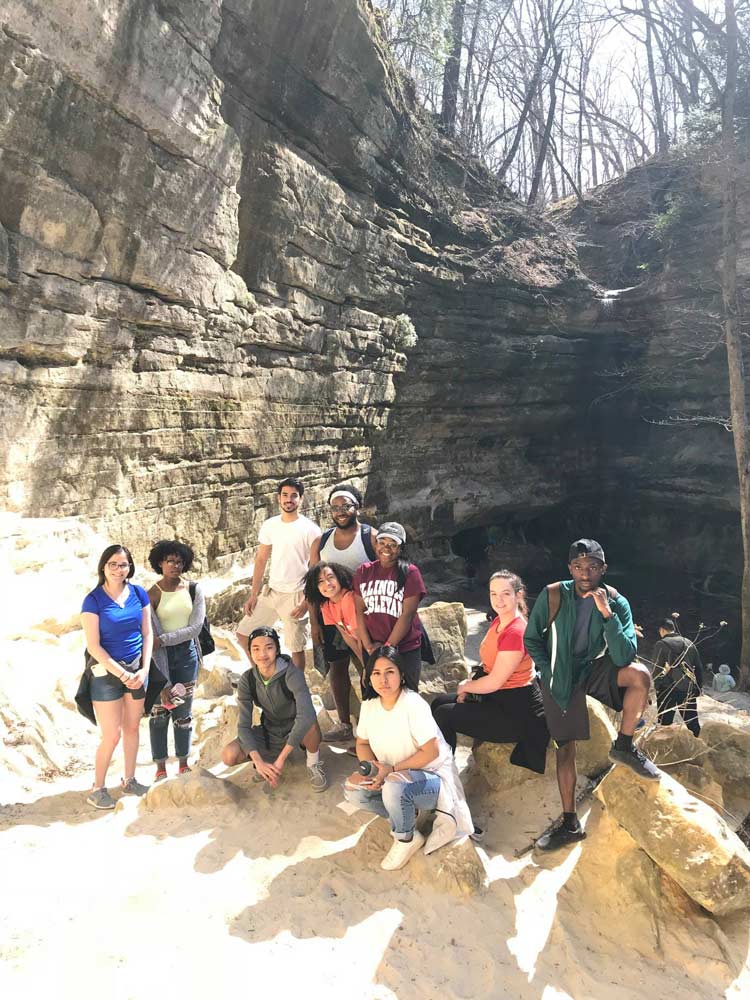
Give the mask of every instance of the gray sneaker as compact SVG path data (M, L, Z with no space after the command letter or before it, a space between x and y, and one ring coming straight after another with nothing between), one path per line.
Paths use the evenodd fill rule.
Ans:
M634 746L629 750L618 750L614 741L608 755L610 762L623 765L627 767L640 777L647 780L660 780L661 773L656 765L638 748Z
M102 787L103 788L93 789L86 799L87 803L98 809L106 810L115 808L116 803L110 795L106 788Z
M326 742L350 742L354 737L352 725L339 723L331 729L323 734L323 740Z
M138 782L135 777L132 777L126 781L122 778L121 783L122 794L126 795L130 794L140 796L144 795L148 791L149 787Z
M322 792L328 788L328 782L323 763L319 761L308 768L311 784L315 792Z

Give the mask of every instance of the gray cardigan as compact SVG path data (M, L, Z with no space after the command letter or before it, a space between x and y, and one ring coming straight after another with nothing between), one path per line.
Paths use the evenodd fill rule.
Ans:
M153 652L153 659L164 676L169 677L167 650L163 647L178 645L190 641L194 641L199 659L201 658L200 644L196 641L201 630L206 613L205 599L200 585L196 584L193 606L187 626L170 632L164 632L153 605L151 605L151 618L154 635L160 638L162 646Z

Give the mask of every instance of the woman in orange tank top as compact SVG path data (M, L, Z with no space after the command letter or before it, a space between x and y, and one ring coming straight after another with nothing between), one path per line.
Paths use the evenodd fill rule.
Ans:
M549 739L535 668L523 642L527 613L524 584L518 575L508 570L502 570L491 575L489 583L490 602L497 616L491 624L480 648L481 667L472 678L461 682L455 695L440 695L432 702L432 712L449 745L455 750L458 733L468 735L479 741L517 744L511 756L511 763L544 773L547 746Z

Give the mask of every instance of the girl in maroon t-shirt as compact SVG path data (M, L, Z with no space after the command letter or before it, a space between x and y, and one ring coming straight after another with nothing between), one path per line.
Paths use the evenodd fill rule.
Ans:
M353 583L359 634L366 655L380 645L397 646L402 659L405 675L413 681L415 689L419 681L421 661L422 626L417 613L418 605L427 592L419 569L408 561L405 552L406 533L402 525L389 521L379 529L374 545L378 560L362 564L354 573Z

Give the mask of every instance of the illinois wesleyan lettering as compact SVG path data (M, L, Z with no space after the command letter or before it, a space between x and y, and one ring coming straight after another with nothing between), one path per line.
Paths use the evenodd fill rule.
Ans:
M392 579L373 580L363 583L360 588L360 593L366 607L366 614L386 614L396 618L400 617L403 611L404 587L398 588L397 581Z

